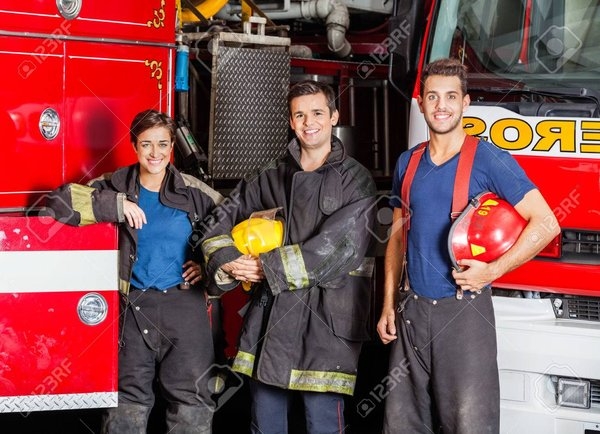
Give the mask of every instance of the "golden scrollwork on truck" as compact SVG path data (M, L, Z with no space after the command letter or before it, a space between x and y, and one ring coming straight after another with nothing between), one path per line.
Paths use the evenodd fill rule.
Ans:
M162 78L163 74L162 67L162 61L150 60L146 59L144 63L145 65L146 66L150 68L151 72L151 77L156 79L158 81L157 86L159 90L162 90Z
M165 0L161 0L161 5L160 9L154 9L153 13L154 17L152 20L147 21L147 26L149 27L153 27L157 29L160 27L164 27L164 23L166 15L165 10L165 6L166 2Z

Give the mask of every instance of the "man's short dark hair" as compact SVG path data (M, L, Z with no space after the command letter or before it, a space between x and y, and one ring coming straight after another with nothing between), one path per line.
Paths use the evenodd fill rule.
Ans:
M291 109L291 103L293 99L301 96L312 95L322 93L325 95L327 101L327 105L330 111L330 115L337 110L336 105L336 96L332 87L324 83L311 80L307 80L294 84L289 90L287 99L288 105L288 109Z
M459 78L461 85L461 89L463 96L467 94L467 67L458 60L453 58L441 58L430 63L425 66L422 73L420 91L420 95L423 96L425 82L429 76L436 75Z
M156 110L151 109L140 112L136 115L131 123L130 134L130 139L132 144L136 145L138 138L138 136L147 130L156 127L164 127L169 131L171 142L175 141L176 133L176 125L173 119L167 115Z

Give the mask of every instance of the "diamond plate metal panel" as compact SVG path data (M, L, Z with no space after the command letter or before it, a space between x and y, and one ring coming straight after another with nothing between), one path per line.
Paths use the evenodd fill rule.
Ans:
M283 153L288 140L288 129L289 121L287 103L287 93L289 86L290 57L288 51L276 51L264 48L248 48L219 46L213 55L211 106L211 124L209 142L209 174L215 179L238 179Z
M0 397L0 413L18 412L23 413L27 413L37 411L82 409L117 407L118 396L117 392L99 392L97 393L65 394L49 395L38 395L22 396Z

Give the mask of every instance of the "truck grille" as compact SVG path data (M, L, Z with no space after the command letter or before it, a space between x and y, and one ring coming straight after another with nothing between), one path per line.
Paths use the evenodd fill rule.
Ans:
M588 255L593 256L597 260L600 256L600 232L584 231L564 230L562 236L562 250L563 254L572 254L585 256Z
M591 406L596 407L600 407L600 381L593 381L592 380L590 389L591 397Z
M595 321L600 321L600 299L592 298L583 298L580 297L576 298L567 298L563 299L564 305L563 310L568 316L568 318Z

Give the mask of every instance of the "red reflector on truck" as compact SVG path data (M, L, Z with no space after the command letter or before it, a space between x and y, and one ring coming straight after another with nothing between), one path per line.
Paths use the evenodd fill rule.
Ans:
M560 234L552 240L537 256L542 257L560 258L561 254L561 234Z

